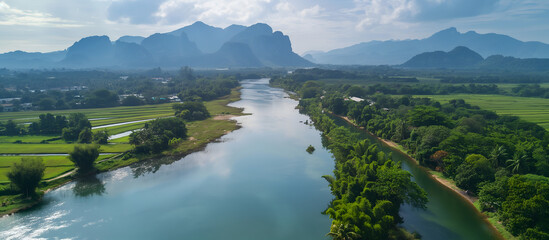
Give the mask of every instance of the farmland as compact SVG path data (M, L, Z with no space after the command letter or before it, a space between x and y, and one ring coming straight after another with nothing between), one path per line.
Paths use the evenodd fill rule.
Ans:
M89 109L54 111L44 112L39 111L29 112L0 113L0 121L12 120L19 123L37 121L40 114L51 113L55 115L68 115L77 112L84 113L90 120L94 132L102 130L106 130L110 135L118 134L143 128L147 120L152 119L173 116L172 104L161 104L157 105L151 105L128 107L119 107L96 109ZM5 174L13 164L26 155L40 154L66 154L72 150L76 144L72 143L67 143L55 135L25 135L23 136L0 136L0 180L0 184L7 181ZM214 139L227 132L235 129L235 123L211 119L188 123L189 135L192 140L185 141L177 148L172 153L187 152ZM64 155L55 156L41 156L46 166L45 179L52 178L74 169L74 164ZM229 95L212 101L204 102L212 116L228 114L233 115L241 115L240 110L226 106L230 102L239 100L239 91L235 89ZM109 140L109 144L101 145L100 153L119 153L131 150L132 146L128 142L130 137L126 136L115 139ZM115 155L101 155L98 160L106 159ZM116 163L126 165L130 162ZM110 167L100 169L109 169ZM112 126L114 124L121 124Z
M454 99L463 99L469 104L478 106L484 109L490 110L500 114L517 116L525 120L536 123L549 130L549 99L518 97L498 95L483 95L461 94L453 94L451 95L439 95L417 96L420 97L428 97L441 102L442 103Z

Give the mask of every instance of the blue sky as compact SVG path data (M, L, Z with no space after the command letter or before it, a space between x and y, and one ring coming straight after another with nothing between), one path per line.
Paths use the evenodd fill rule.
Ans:
M81 38L92 35L108 35L113 41L124 35L134 35L147 36L157 32L167 32L191 24L196 21L202 21L212 26L224 27L234 24L249 25L259 22L264 22L290 36L294 51L301 53L311 50L329 50L371 40L411 39L428 37L435 32L450 27L456 27L461 33L472 30L482 33L494 32L509 35L523 41L539 41L549 43L549 1L541 0L328 0L130 0L0 0L0 53L16 50L33 51L51 51L65 49Z

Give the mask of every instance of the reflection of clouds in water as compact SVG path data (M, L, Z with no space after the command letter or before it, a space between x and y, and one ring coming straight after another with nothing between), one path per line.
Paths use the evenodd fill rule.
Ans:
M69 213L69 211L57 211L45 218L35 217L25 219L23 218L18 219L17 223L14 227L10 229L0 233L0 238L8 240L23 239L45 239L40 237L41 235L49 231L61 229L70 226L69 222L62 220L58 220Z
M87 227L99 224L100 223L106 222L105 221L104 219L100 219L100 220L87 223L83 225L84 228Z

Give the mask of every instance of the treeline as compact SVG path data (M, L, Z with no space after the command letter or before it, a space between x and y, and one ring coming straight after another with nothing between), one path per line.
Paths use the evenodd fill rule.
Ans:
M493 84L474 84L460 85L438 84L377 84L365 87L351 86L344 86L341 88L352 96L361 97L377 93L401 95L436 95L459 94L501 94L501 92L497 85Z
M416 183L411 181L411 174L401 169L399 162L395 162L367 140L360 140L345 127L339 127L327 116L323 114L322 110L313 98L300 101L301 110L310 116L317 128L323 132L325 143L335 157L335 165L334 176L323 176L329 183L334 198L325 213L333 219L330 232L328 234L336 239L413 239L418 236L406 236L397 228L397 224L402 223L402 218L398 215L401 204L406 202L420 208L425 207L427 200L426 194Z
M187 138L187 133L186 122L201 120L207 119L211 115L201 100L196 102L175 103L172 107L175 112L175 117L158 119L146 123L142 130L131 133L129 137L129 142L135 146L133 152L139 154L157 154L167 149L171 146L175 146Z
M423 165L434 169L455 180L457 186L479 196L482 210L496 214L510 232L526 239L547 239L549 235L549 211L549 193L546 189L549 185L549 161L548 154L549 135L547 131L536 124L524 121L514 116L500 116L495 113L472 106L461 100L454 100L444 104L425 98L413 98L408 96L394 97L380 94L372 95L366 102L345 101L345 90L332 86L323 88L321 97L316 96L300 101L300 105L309 102L320 105L325 109L335 114L347 116L360 126L380 137L394 141L405 147L409 153ZM301 88L289 79L274 82L284 85L290 83L288 87L303 94L309 84L303 84Z
M67 117L63 115L54 115L50 113L45 114L40 114L38 122L33 122L27 126L16 124L14 121L10 120L4 123L0 122L0 136L43 135L52 135L52 140L62 139L67 142L90 143L92 142L102 144L106 144L109 136L106 131L99 131L92 133L91 128L91 124L85 114L81 113L72 113Z
M169 97L177 96L186 100L197 98L204 100L211 100L228 94L231 88L238 86L238 78L249 76L257 76L252 74L233 76L214 75L206 77L197 75L193 70L187 67L182 67L178 72L166 72L159 68L139 73L124 73L93 71L46 71L8 72L4 75L0 75L0 96L7 98L18 98L5 103L13 104L15 111L32 109L45 110L77 109L86 108L98 108L118 106L133 106L147 104L156 104L170 102ZM28 107L28 103L32 103L32 107Z

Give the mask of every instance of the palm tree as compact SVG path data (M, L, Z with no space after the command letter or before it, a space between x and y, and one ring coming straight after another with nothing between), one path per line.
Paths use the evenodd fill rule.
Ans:
M517 153L517 154L514 155L513 159L509 159L506 161L508 164L507 168L511 168L511 172L514 173L519 173L521 169L524 165L525 160L526 162L527 156L528 155L521 155Z
M492 151L490 155L490 160L494 169L497 169L499 166L499 160L507 155L506 150L503 146L496 145L494 149Z
M333 224L331 228L331 231L327 234L325 235L332 237L333 240L353 240L358 239L362 236L354 232L354 228L353 230L348 223L344 224Z

